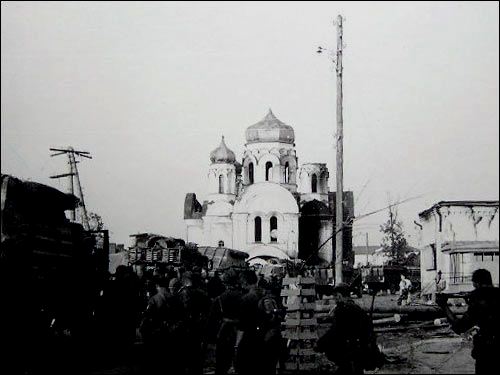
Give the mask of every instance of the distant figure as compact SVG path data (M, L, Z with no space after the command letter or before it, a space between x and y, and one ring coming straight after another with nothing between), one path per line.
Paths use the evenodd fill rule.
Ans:
M451 324L452 329L459 334L467 331L474 327L480 330L473 336L473 349L471 355L476 360L475 367L476 374L485 374L494 373L499 364L497 358L500 347L499 341L500 333L500 289L493 286L492 280L490 272L484 269L477 269L472 276L472 281L474 289L467 298L468 309L461 319L457 318L450 309L447 303L448 297L444 294L436 294L436 303L442 308Z
M446 281L443 279L441 270L440 269L437 273L435 281L436 285L436 293L440 293L444 291L446 288Z
M327 358L333 362L338 367L336 373L339 374L364 374L364 369L371 370L382 366L383 360L383 356L378 349L372 323L367 313L349 297L350 291L348 286L342 283L335 287L333 294L336 304L333 314L332 324L328 331L318 340L315 350L326 354Z
M397 301L398 306L399 305L404 305L409 303L410 301L410 291L412 284L410 280L406 278L405 274L401 274L401 280L399 285L400 291L400 295Z

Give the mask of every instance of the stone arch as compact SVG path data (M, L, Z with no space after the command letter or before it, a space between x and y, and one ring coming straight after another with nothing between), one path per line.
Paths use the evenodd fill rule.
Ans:
M262 242L262 220L261 216L256 216L254 219L254 242Z
M274 215L270 217L269 225L270 223L270 242L278 242L278 220L276 216Z
M297 182L297 162L295 157L291 155L286 155L280 158L280 163L282 167L283 165L283 176L282 181L283 183L292 184L296 184ZM286 165L288 162L288 179L286 175L285 177L286 169Z
M316 174L314 172L311 177L311 193L318 193L318 179Z
M219 174L218 181L218 190L219 194L224 194L225 191L224 186L225 183L224 178L224 174Z
M258 164L258 162L254 155L250 154L252 153L247 153L243 161L243 182L245 185L249 185L255 182L256 173ZM253 166L253 180L251 183L249 172L249 165L252 164Z
M269 153L265 153L258 159L258 166L256 176L256 182L266 181L265 176L266 178L266 165L268 162L272 163L272 177L271 182L280 182L281 177L280 176L280 162L279 158L275 155Z
M272 162L268 161L265 165L265 181L272 181L273 179L273 166Z

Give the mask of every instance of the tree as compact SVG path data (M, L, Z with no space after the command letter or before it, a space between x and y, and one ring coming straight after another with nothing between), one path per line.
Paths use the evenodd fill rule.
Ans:
M390 254L392 261L398 262L404 259L405 251L408 245L404 234L402 222L398 218L398 212L396 207L391 204L388 209L389 211L389 219L380 227L380 231L384 234L381 245L386 253Z
M96 231L101 230L104 228L104 224L101 216L91 211L88 215L89 227L91 231Z

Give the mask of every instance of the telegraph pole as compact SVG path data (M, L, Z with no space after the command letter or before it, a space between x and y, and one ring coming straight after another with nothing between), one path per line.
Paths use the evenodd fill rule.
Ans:
M81 207L82 211L82 222L85 230L89 230L89 222L80 181L78 170L76 164L80 161L76 161L75 155L91 159L90 153L85 151L76 151L71 146L66 149L50 148L50 151L56 151L57 153L51 155L51 157L64 154L68 156L69 173L52 176L49 177L53 179L69 177L69 190L70 194L74 195L74 182L75 176L78 189L79 206ZM76 220L76 213L74 208L71 212L71 220L74 221Z
M336 117L337 121L336 146L336 226L335 281L335 286L343 281L343 276L342 272L343 268L343 103L342 80L343 69L342 62L343 37L342 20L342 16L338 14L336 23L337 27L337 43L336 62L337 84L337 102Z

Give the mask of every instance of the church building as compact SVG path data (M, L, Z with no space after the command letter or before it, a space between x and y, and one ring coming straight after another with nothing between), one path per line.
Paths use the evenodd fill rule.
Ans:
M334 226L335 222L335 192L329 192L328 181L329 173L325 163L309 163L299 166L295 148L294 128L280 121L270 109L264 119L246 129L246 141L242 162L238 162L234 152L229 149L223 137L219 146L210 153L210 165L208 170L207 199L201 204L194 193L188 193L185 198L184 217L186 228L186 240L202 246L221 246L247 252L249 256L248 260L293 259L297 258L312 260L316 263L334 262L335 246ZM344 231L344 262L352 264L352 229L348 225ZM354 216L353 192L344 192L344 220Z

